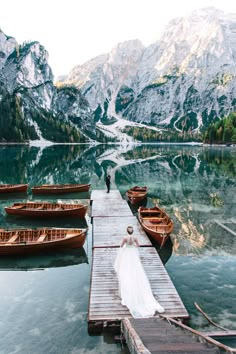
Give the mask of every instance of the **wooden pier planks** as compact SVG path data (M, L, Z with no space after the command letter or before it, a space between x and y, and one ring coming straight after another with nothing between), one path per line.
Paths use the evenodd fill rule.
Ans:
M90 333L101 333L104 326L109 325L119 324L123 318L131 316L127 308L121 304L118 292L118 281L113 266L117 251L123 236L126 234L126 227L131 224L134 228L134 233L138 238L141 246L139 249L142 263L149 279L154 294L166 310L165 315L168 317L173 317L188 320L189 316L158 254L146 234L142 229L137 219L132 213L126 201L122 199L121 194L116 190L111 190L109 194L102 190L94 190L91 195L91 200L92 208L91 213L92 223L93 247L91 279L89 299L88 322L88 329Z
M124 319L122 322L122 332L124 333L130 352L134 354L138 354L143 353L147 354L151 353L166 354L182 353L183 354L190 354L194 353L199 354L208 354L219 353L218 349L207 343L201 341L195 336L174 325L170 325L166 320L158 318L140 319L132 319Z
M128 216L123 218L115 217L110 217L106 218L102 217L95 217L93 221L93 247L119 247L121 243L122 238L127 234L126 230L128 225L132 225L134 229L134 236L136 236L139 242L140 246L152 246L152 244L145 232L143 230L138 220L135 216Z
M119 321L125 317L131 317L131 316L127 308L121 304L118 292L118 281L113 266L115 258L118 250L114 248L94 248L93 253L92 275L90 292L88 320L89 322L104 321ZM165 309L165 314L167 317L190 318L173 284L154 247L139 248L140 252L141 260L150 282L154 296L158 296L158 300Z
M125 201L119 201L121 202L116 201L111 204L103 204L105 205L97 204L93 205L92 208L91 216L92 218L97 217L105 217L114 216L122 218L122 217L131 216L133 215L130 209L128 208L127 210L127 202Z
M92 218L97 217L108 217L112 216L119 217L133 216L132 212L129 207L126 201L122 199L120 192L117 190L111 190L110 193L106 193L106 191L102 190L94 190L96 191L92 191L91 196L92 207L91 216Z
M108 193L104 190L93 190L91 193L90 200L92 201L96 201L99 203L105 204L104 203L104 202L107 203L107 201L114 200L114 199L120 201L124 201L119 191L117 190L110 190L110 193Z

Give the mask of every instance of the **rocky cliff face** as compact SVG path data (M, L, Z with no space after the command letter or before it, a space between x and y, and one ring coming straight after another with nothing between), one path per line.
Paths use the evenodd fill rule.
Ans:
M15 49L17 45L17 43L14 38L7 36L0 30L0 70L3 67L8 57Z
M131 87L136 85L136 78L139 64L145 48L139 40L135 40L118 44L110 53L92 59L84 64L74 68L64 82L76 84L85 96L94 112L99 112L100 116L98 118L104 117L109 118L116 116L116 112L115 108L116 104L116 100L120 93L124 91L132 92Z
M100 113L99 118L104 118L104 113L108 118L115 117L122 117L132 121L170 127L180 131L191 131L207 125L217 117L223 117L236 109L236 15L225 14L213 8L207 8L193 12L188 18L178 18L170 22L159 40L146 48L138 41L129 41L118 45L108 54L94 59L72 70L66 81L75 83L81 90L90 104L92 109Z
M33 140L37 139L55 141L83 141L87 140L86 136L95 133L95 125L93 122L92 112L87 101L82 95L78 89L68 87L64 89L57 89L53 83L53 76L52 71L48 64L48 53L40 43L36 42L25 43L24 45L18 45L14 39L6 36L3 32L0 32L0 59L1 105L0 110L1 122L5 121L13 131L16 128L14 140ZM9 140L2 130L0 140ZM17 108L17 114L11 112ZM19 119L22 123L17 124ZM67 133L72 131L72 135Z

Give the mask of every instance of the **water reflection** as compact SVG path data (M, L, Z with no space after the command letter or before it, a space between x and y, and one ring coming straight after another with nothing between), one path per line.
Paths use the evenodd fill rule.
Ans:
M227 253L236 252L222 240L227 239L232 242L232 238L228 232L213 221L220 220L225 223L235 216L236 191L236 152L235 148L212 148L200 146L144 145L138 146L100 145L96 146L84 145L59 145L44 148L24 146L1 147L0 152L0 183L29 183L30 187L46 183L91 183L91 189L105 189L104 177L108 171L111 176L111 189L118 189L126 201L125 192L134 185L148 185L148 198L143 202L147 207L157 204L164 208L174 222L175 226L172 236L174 254L199 254L203 252L213 252L217 249L222 249ZM18 224L23 222L15 219L6 219L3 207L6 206L6 196L0 198L0 223L5 224ZM57 198L69 200L78 199L89 202L90 193L82 194L55 196ZM29 187L27 199L34 200ZM138 206L130 206L136 216ZM26 197L15 195L15 199L19 200ZM48 196L43 196L41 200L48 200ZM73 223L73 221L68 222L64 220L66 225ZM7 198L13 200L14 196L12 195Z
M4 225L2 224L3 228L7 229L8 228L17 228L18 226L21 228L32 228L47 227L68 228L87 228L88 226L88 222L86 218L73 218L69 217L57 218L56 217L52 218L33 218L23 217L15 215L6 215L4 219L4 215L2 218Z
M31 270L42 270L46 268L64 267L68 266L81 264L84 263L88 263L87 255L83 247L78 249L61 251L54 253L47 253L39 254L32 256L8 256L0 258L0 270L26 270L24 271Z
M133 214L137 214L138 212L139 207L141 206L146 207L147 205L147 197L141 201L135 204L132 204L126 196L125 199L127 202L130 208L133 213Z
M0 193L0 200L10 200L23 199L27 198L27 192L20 192L16 193L12 192L14 193Z
M193 306L194 300L202 305L211 318L215 318L220 325L225 326L224 321L230 321L228 327L235 328L235 282L236 222L235 218L236 192L236 148L193 146L152 145L132 146L106 145L91 146L87 145L60 145L43 148L24 146L0 147L0 183L27 183L31 186L50 183L91 183L91 190L106 189L104 178L107 171L111 176L111 188L119 190L125 200L125 191L135 185L145 185L149 188L145 207L150 207L157 204L164 208L174 222L174 231L164 248L157 250L171 277L192 319L192 325L201 330L204 326ZM16 260L7 264L1 263L0 268L49 267L48 272L1 272L1 296L3 300L0 309L4 324L1 328L3 347L14 352L17 340L25 352L35 352L35 341L38 349L43 346L43 352L52 352L51 337L57 336L58 350L76 352L80 350L98 352L120 352L120 347L87 336L87 310L89 291L90 267L86 264L86 256L66 254L49 260L33 258L29 264ZM0 198L0 228L33 227L65 227L88 228L91 236L90 209L84 220L70 218L66 219L32 220L6 216L4 209L10 200L34 199L29 188L27 196L18 195ZM55 199L78 200L89 204L89 195L75 194L67 196L56 196ZM16 328L28 329L12 336L12 321L17 321ZM77 267L67 267L66 263L80 262L84 263ZM35 331L35 337L26 335L33 327ZM134 215L137 216L137 208L130 206ZM41 305L35 320L35 308ZM11 306L9 311L6 315L6 306ZM18 301L22 306L13 306ZM217 196L217 202L213 201L213 196ZM44 315L52 312L53 307L53 312L51 316ZM87 251L90 261L92 256ZM40 335L36 336L40 328ZM44 340L49 333L48 340Z
M171 256L173 251L173 243L171 237L169 237L165 243L164 247L161 248L159 244L156 242L152 241L153 246L155 247L159 255L161 260L164 265L167 263Z

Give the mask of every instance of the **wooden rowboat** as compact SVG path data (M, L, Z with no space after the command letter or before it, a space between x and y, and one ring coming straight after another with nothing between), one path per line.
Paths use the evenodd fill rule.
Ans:
M174 225L173 221L171 220L164 210L156 206L157 207L150 208L140 207L138 210L138 218L145 232L162 247L165 243L169 237L172 231L173 231Z
M0 193L6 193L23 192L27 192L28 186L28 184L0 184Z
M126 194L131 204L136 204L140 202L146 198L147 196L147 188L146 186L142 187L136 186L127 191Z
M37 252L47 251L52 251L61 249L74 248L78 248L83 246L85 241L87 229L68 229L46 228L40 228L36 229L16 229L8 230L0 229L0 255L18 255L31 254Z
M88 192L91 185L92 184L51 184L49 185L41 185L32 187L32 193L35 194L59 194L63 193L82 192Z
M74 217L84 218L87 211L87 206L82 204L72 204L60 203L38 202L18 202L10 206L5 208L6 213L16 215L31 217L69 217L76 216Z

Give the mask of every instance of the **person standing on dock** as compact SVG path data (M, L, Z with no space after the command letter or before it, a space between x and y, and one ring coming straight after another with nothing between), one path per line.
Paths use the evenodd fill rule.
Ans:
M127 230L128 235L123 238L115 260L114 267L118 278L119 286L119 293L122 305L127 307L134 318L144 318L153 317L157 312L162 313L165 311L153 295L149 281L142 265L139 253L139 244L137 238L133 236L133 227L128 225Z
M111 180L111 176L108 174L105 179L105 181L107 188L107 193L111 192L110 191Z

